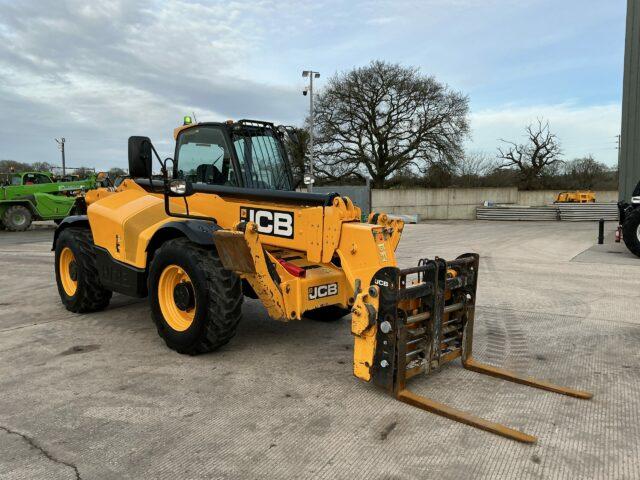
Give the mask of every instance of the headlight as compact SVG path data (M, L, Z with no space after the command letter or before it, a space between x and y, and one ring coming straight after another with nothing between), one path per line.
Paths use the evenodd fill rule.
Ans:
M634 204L640 204L640 196L635 196L631 198L631 203Z

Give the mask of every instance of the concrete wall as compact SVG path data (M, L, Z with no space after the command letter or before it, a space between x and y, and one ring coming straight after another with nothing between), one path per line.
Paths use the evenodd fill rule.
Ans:
M372 190L372 207L374 211L381 211L394 214L419 215L419 220L434 219L475 219L476 207L488 201L498 204L512 204L538 206L552 203L559 191L520 191L514 188L454 188L430 189ZM618 194L616 191L596 191L596 198L598 202L616 202Z
M517 203L520 205L538 206L552 204L560 190L543 190L539 191L518 191L518 199ZM596 197L596 201L600 203L618 202L618 191L595 191Z
M396 214L418 214L420 219L470 219L475 218L475 207L486 201L491 201L497 203L518 203L518 188L472 188L466 189L444 188L437 189L372 190L372 205L374 211L383 211Z

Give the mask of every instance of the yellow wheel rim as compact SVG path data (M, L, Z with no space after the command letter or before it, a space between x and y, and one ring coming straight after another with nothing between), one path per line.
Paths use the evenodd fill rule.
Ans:
M161 311L164 318L168 325L175 331L185 331L190 327L194 319L196 310L195 297L190 279L186 272L180 267L176 265L169 265L163 270L158 283L158 299ZM185 299L186 292L190 292L190 299Z
M77 283L77 266L74 255L71 249L65 246L60 255L59 262L59 270L61 283L66 294L71 297L76 293L78 284Z

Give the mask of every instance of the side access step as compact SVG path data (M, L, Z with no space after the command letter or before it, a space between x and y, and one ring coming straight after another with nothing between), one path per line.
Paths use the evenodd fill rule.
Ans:
M479 259L478 254L465 254L452 261L421 259L417 267L405 269L384 269L385 282L376 282L380 288L380 298L375 360L372 370L373 382L393 394L400 401L447 418L508 438L525 443L535 443L537 438L517 430L473 415L428 398L414 394L406 388L407 379L422 373L427 374L460 357L464 368L480 373L529 386L582 399L591 399L591 393L563 387L478 362L472 355L473 330ZM382 322L388 322L383 329Z

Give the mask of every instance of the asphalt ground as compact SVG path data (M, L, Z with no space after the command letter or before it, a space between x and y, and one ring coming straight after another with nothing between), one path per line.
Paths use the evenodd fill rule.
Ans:
M63 309L56 289L50 248L53 228L45 224L25 233L0 232L0 266L3 282L0 291L0 478L21 479L221 478L274 479L458 479L462 478L573 479L640 479L640 261L611 241L612 226L608 225L608 244L594 247L598 225L591 223L542 222L448 222L408 225L397 255L402 267L414 265L421 256L451 258L465 252L479 252L481 260L474 352L480 360L564 385L591 391L595 398L586 402L466 371L457 362L430 376L412 379L409 386L412 391L540 437L536 445L523 445L428 413L399 402L351 375L352 340L348 317L334 323L307 321L284 324L270 320L258 301L246 300L239 330L231 343L217 352L196 357L180 356L166 347L153 326L146 301L115 295L109 308L99 313L78 316Z

